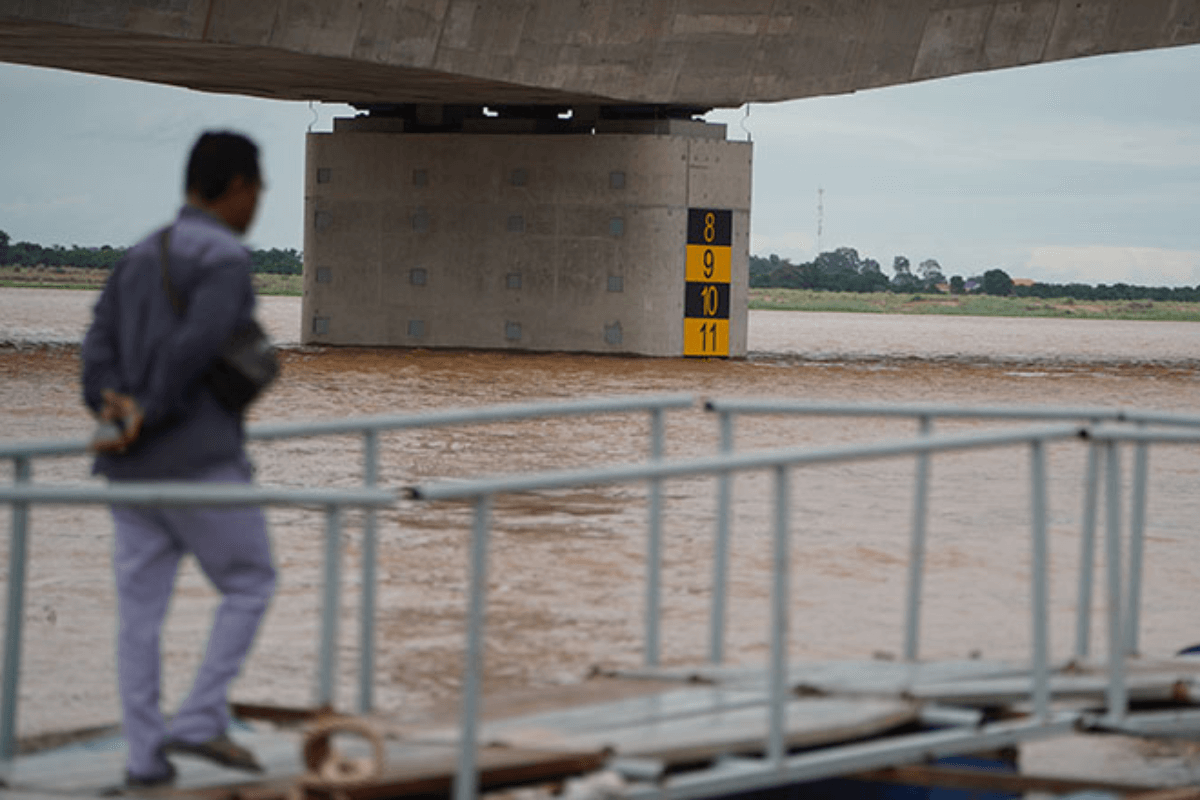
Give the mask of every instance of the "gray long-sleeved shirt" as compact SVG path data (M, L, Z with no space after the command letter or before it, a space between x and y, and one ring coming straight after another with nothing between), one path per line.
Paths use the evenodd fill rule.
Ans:
M244 457L243 419L218 403L201 379L234 328L251 319L254 303L249 253L225 222L201 209L188 205L180 211L170 235L170 274L173 288L186 310L182 316L176 313L163 285L158 231L132 247L113 270L94 309L94 320L82 344L84 402L95 412L102 406L102 390L109 389L135 397L146 413L141 436L123 455L98 455L94 470L115 479L184 479L216 464Z

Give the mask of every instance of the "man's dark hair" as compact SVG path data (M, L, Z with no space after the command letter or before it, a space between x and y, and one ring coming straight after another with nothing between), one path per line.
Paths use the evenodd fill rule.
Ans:
M230 132L204 132L192 148L186 172L186 191L196 191L204 201L214 201L225 192L235 176L241 176L246 180L256 184L261 180L258 159L258 147L246 136Z

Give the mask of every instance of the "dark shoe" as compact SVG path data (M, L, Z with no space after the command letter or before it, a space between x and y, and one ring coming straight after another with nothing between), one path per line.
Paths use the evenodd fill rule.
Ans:
M123 785L107 788L101 791L100 796L105 797L114 797L129 793L168 787L174 785L177 777L177 772L173 765L167 762L167 771L157 776L140 776L126 771Z
M130 788L141 789L173 785L177 778L177 772L173 765L168 762L166 772L160 775L151 777L142 776L138 776L128 772L125 773L125 785Z
M221 766L253 773L262 773L264 770L251 751L234 742L226 733L222 734L206 742L196 743L170 738L163 745L162 749L165 754L189 755L199 757Z

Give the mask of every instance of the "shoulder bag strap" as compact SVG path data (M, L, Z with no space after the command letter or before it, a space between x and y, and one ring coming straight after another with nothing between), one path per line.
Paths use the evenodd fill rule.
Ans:
M183 305L170 280L169 271L169 244L171 227L167 226L160 235L160 256L163 286L177 315L181 316L184 312Z

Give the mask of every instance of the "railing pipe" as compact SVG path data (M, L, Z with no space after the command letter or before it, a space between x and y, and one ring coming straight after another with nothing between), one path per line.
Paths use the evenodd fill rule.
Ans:
M488 544L490 529L491 495L482 495L476 498L468 581L467 635L463 679L462 712L457 770L454 785L455 800L475 800L478 786L477 761L478 718L482 681L484 649L485 607L487 586Z
M293 488L217 483L193 484L182 482L161 481L144 483L129 482L70 484L22 484L0 485L0 503L19 503L59 505L136 505L170 507L222 507L270 505L325 507L330 505L349 506L382 506L394 504L396 493L379 489L353 488Z
M1119 444L1111 439L1104 444L1106 457L1106 567L1108 590L1107 594L1109 681L1107 693L1107 718L1116 724L1124 717L1127 704L1127 694L1124 682L1124 640L1122 636L1121 552L1120 537L1120 505L1121 483Z
M787 750L784 730L788 711L788 665L790 574L789 519L789 469L781 464L774 469L775 496L774 500L773 573L771 599L772 603L770 641L771 648L768 759L773 766L782 769Z
M1136 413L1123 410L1089 407L999 406L962 406L932 403L891 404L887 403L840 403L833 401L808 401L737 399L714 399L706 402L705 407L708 411L744 414L788 414L830 416L869 416L915 418L926 416L937 418L1003 419L1053 421L1095 419L1109 421L1128 421ZM1200 417L1187 417L1168 415L1158 415L1156 420L1166 424L1194 425L1200 427Z
M1030 453L1032 545L1031 562L1031 589L1033 694L1035 714L1042 720L1049 720L1050 710L1048 617L1049 613L1047 519L1046 461L1044 443L1036 440L1031 443Z
M727 606L728 557L730 533L731 499L733 474L725 472L718 476L717 525L714 544L712 605L710 617L710 636L709 659L712 664L723 663ZM720 453L724 455L732 454L734 448L734 436L733 419L731 413L720 413L719 417Z
M648 667L658 666L660 659L661 585L662 557L662 478L650 478L648 484L648 524L646 574L645 642L644 663ZM661 462L664 451L664 430L663 409L656 408L650 410L650 461Z
M1124 626L1125 640L1124 652L1132 657L1138 653L1144 545L1147 498L1149 442L1138 442L1134 447L1134 469L1132 490L1128 573L1127 608Z
M365 509L361 570L362 568L360 631L359 713L367 714L372 710L375 654L375 619L377 576L377 513L375 508ZM378 483L379 464L379 433L373 429L363 433L364 485L373 489Z
M333 708L336 700L336 669L338 657L338 626L340 611L340 541L341 531L340 508L333 504L326 508L326 525L323 592L321 619L317 707Z
M1091 611L1093 596L1096 530L1100 461L1100 446L1093 442L1088 445L1085 473L1081 531L1075 648L1075 658L1082 660L1089 655L1090 646Z
M1149 411L1124 411L1121 420L1138 424L1161 425L1184 427L1200 427L1200 417L1169 412Z
M256 423L247 428L247 436L251 441L339 434L360 434L367 430L381 431L469 424L478 424L550 417L638 411L652 408L689 408L695 400L692 395L679 394L588 399L563 403L517 404L458 409L415 415L383 415L331 420ZM847 404L738 400L711 400L706 403L707 410L740 413L782 413L845 416L887 416L952 418L999 418L1031 420L1091 420L1113 422L1134 422L1185 427L1200 427L1200 417L1160 412L1146 412L1099 408L971 407L931 404ZM85 455L89 444L86 438L65 440L0 442L0 458Z
M261 440L340 434L359 434L369 429L381 431L466 424L477 424L549 417L637 411L649 408L685 408L693 405L693 396L680 394L588 399L563 403L520 404L502 405L479 409L466 408L416 415L384 415L331 420L256 423L247 428L248 439ZM1115 422L1135 422L1186 427L1200 427L1200 417L1162 412L1148 412L1101 408L967 407L932 404L848 404L739 400L711 400L705 407L716 412L822 414L840 416L877 416L991 418L1038 420L1091 420ZM84 455L89 444L86 439L36 441L0 442L0 458Z
M706 402L706 410L719 413L724 412L743 414L787 414L841 416L920 417L982 419L1038 420L1045 421L1090 420L1097 422L1127 422L1182 427L1200 428L1200 416L1151 411L1140 411L1115 408L1020 406L963 406L929 403L894 404L876 403L845 404L827 401L810 401L735 399L714 399Z
M693 406L694 397L689 394L653 395L587 399L565 402L497 405L484 408L462 408L423 414L366 416L340 419L256 423L247 427L247 439L266 440L328 435L358 435L370 430L381 431L514 421L551 417L644 411L652 408L681 409ZM88 454L89 439L73 439L0 442L0 458L31 457L61 457Z
M55 440L33 440L0 442L0 458L16 460L22 458L30 459L40 457L61 457L83 455L89 453L89 439L57 439Z
M786 448L735 453L728 456L716 455L669 462L664 461L577 470L563 470L456 481L446 481L410 486L406 491L411 498L423 500L444 500L470 498L483 494L547 490L580 485L597 485L689 476L772 468L783 465L795 466L909 456L922 452L947 452L972 449L1024 445L1033 439L1049 441L1076 438L1082 433L1078 425L1060 424L1023 429L893 440L869 444L840 445L820 448Z
M1163 444L1180 444L1187 445L1200 443L1200 431L1180 430L1154 430L1141 428L1133 430L1100 427L1089 431L1088 436L1098 442L1117 441L1131 443L1143 442Z
M927 525L930 458L929 452L922 452L916 456L916 483L913 510L905 622L904 658L910 662L918 659L920 616ZM928 437L932 429L932 417L923 414L919 419L919 434L923 437Z
M687 408L693 405L694 397L689 394L653 395L587 399L565 402L498 405L480 408L462 408L412 415L381 415L338 419L264 423L257 424L248 428L248 438L262 440L324 435L359 434L367 430L381 431L517 421L553 417Z
M12 505L12 525L9 546L8 577L2 682L0 686L0 764L7 765L15 757L15 746L18 692L23 630L23 614L29 507L27 502L17 501ZM30 481L33 472L29 457L14 457L14 484L24 484Z

